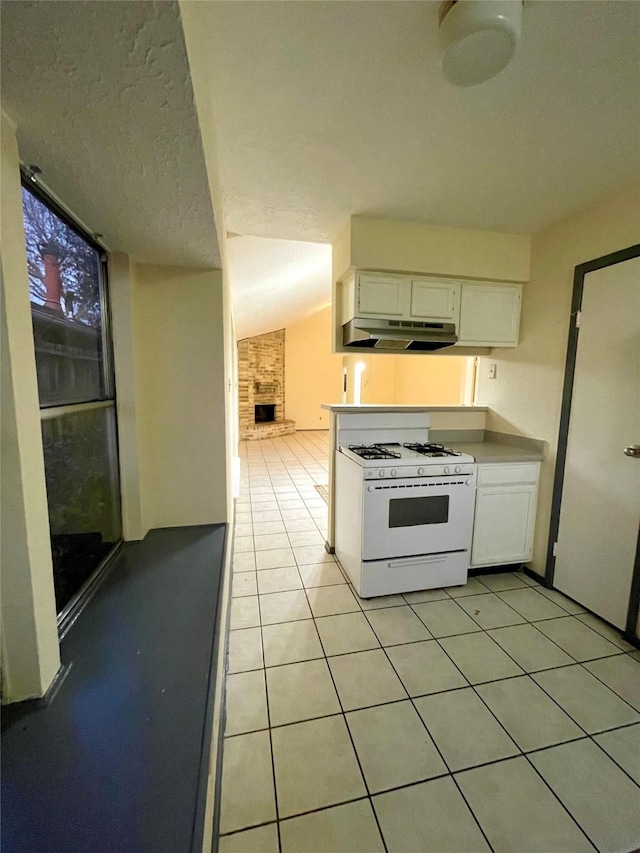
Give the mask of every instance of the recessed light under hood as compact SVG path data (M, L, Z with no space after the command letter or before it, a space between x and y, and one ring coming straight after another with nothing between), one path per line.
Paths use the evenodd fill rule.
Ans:
M371 349L376 352L428 352L451 346L458 341L454 323L440 323L356 317L343 326L343 345L347 347Z

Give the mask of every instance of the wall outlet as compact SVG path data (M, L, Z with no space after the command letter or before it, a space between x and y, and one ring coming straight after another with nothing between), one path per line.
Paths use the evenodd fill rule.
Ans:
M496 378L497 368L497 364L495 363L491 363L489 364L488 373L488 378L490 379L494 379Z

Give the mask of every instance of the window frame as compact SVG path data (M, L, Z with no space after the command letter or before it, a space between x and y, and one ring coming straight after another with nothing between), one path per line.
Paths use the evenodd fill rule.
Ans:
M38 183L28 168L20 164L21 187L29 192L92 248L98 253L99 292L101 317L101 352L104 381L104 396L85 400L42 404L38 398L41 425L44 420L57 420L69 415L100 409L112 409L114 414L114 433L116 448L115 468L118 480L118 511L120 519L120 538L87 577L83 583L57 614L59 640L63 638L88 601L100 582L109 563L122 546L124 533L121 466L111 314L109 294L108 251L69 212Z
M34 196L93 249L98 255L99 292L101 317L101 356L104 381L104 395L88 399L65 402L39 403L40 411L50 408L60 408L104 401L116 401L115 372L111 316L109 295L108 256L106 249L83 227L33 178L25 167L20 165L21 186Z

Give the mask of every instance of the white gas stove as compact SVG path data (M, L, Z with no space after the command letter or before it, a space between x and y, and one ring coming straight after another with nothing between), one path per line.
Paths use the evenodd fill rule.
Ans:
M361 596L365 597L445 586L465 584L469 565L475 495L476 468L473 457L429 442L429 413L368 413L339 415L335 472L335 552Z

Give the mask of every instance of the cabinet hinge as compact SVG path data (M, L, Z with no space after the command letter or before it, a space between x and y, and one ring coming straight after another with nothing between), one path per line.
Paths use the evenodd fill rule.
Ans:
M581 311L577 311L576 314L575 324L576 328L580 328L581 322Z
M558 542L556 541L553 546L552 553L552 554L555 558L557 556L557 552Z

